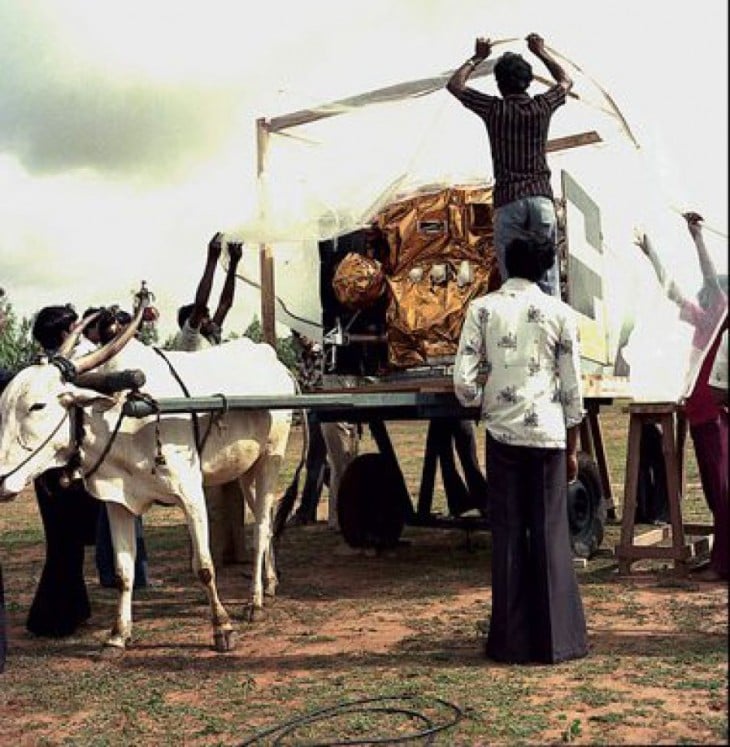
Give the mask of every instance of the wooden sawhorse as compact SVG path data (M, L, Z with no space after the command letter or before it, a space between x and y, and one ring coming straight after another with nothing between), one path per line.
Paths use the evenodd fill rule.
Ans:
M683 575L688 572L688 561L709 551L712 527L708 525L682 523L681 502L686 482L684 459L686 436L686 424L680 407L674 403L633 403L628 406L629 426L624 497L621 524L620 542L615 548L615 554L618 559L619 573L628 574L634 561L642 559L665 559L674 561L674 571ZM665 465L670 523L635 536L635 520L639 471L640 446L642 427L646 423L657 423L662 430L662 451Z

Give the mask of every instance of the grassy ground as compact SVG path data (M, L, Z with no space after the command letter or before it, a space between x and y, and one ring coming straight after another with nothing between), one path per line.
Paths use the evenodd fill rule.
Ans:
M228 656L212 652L205 599L187 567L187 541L180 513L156 508L144 518L152 573L164 585L135 594L135 642L122 660L102 661L96 654L114 615L115 593L97 586L91 557L86 558L93 619L73 637L54 641L30 637L23 626L43 562L42 531L32 495L26 495L0 508L0 560L3 565L10 622L10 656L0 684L0 745L237 745L261 730L313 711L364 698L401 697L381 704L419 715L358 709L307 725L282 740L283 744L327 743L339 739L393 738L424 728L426 716L438 725L454 719L451 703L461 711L458 723L436 735L436 745L524 744L727 744L727 587L678 579L664 563L641 561L630 577L619 577L612 553L619 527L610 525L601 551L578 574L587 615L591 650L587 658L555 667L495 666L482 658L481 629L489 611L490 533L406 528L401 546L387 554L352 553L324 523L286 531L279 550L282 585L265 621L249 626L241 620L248 592L248 565L220 568L220 592L239 629L238 649ZM393 424L390 431L412 495L417 493L424 440L423 424ZM626 415L616 406L602 415L614 493L621 500L625 467ZM685 521L708 521L693 458L689 452ZM298 455L297 433L290 450ZM273 736L255 743L273 745Z

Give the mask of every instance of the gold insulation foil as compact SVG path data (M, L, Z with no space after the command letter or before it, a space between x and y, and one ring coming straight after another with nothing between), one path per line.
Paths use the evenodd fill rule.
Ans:
M418 195L391 205L378 216L377 225L383 232L390 248L385 270L390 299L386 314L389 365L396 368L443 364L455 356L466 309L470 301L500 284L493 244L491 188L454 187L444 190Z

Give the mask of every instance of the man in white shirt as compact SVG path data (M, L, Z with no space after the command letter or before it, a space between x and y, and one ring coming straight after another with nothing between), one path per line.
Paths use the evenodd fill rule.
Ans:
M584 656L587 652L586 626L581 598L573 567L566 505L567 482L577 477L577 430L583 416L577 325L571 307L540 290L537 282L554 262L555 251L551 244L515 239L506 247L505 258L509 278L500 289L470 302L463 327L453 376L456 396L464 406L480 406L487 430L487 467L493 543L492 572L492 613L486 647L486 656L497 661L555 663ZM486 370L485 384L478 376Z

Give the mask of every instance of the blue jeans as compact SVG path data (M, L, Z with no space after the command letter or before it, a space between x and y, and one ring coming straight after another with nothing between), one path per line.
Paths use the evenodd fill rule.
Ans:
M102 504L99 510L95 554L95 558L100 584L106 587L116 587L116 579L115 558L106 504ZM148 583L148 569L146 547L144 542L142 518L138 515L135 519L135 532L137 544L136 549L134 588L145 588Z
M556 247L557 230L555 208L552 200L547 197L540 196L518 199L494 210L494 240L500 274L503 281L507 279L508 275L505 264L505 251L508 244L515 238L549 241ZM560 296L558 256L554 264L537 284L549 295Z

